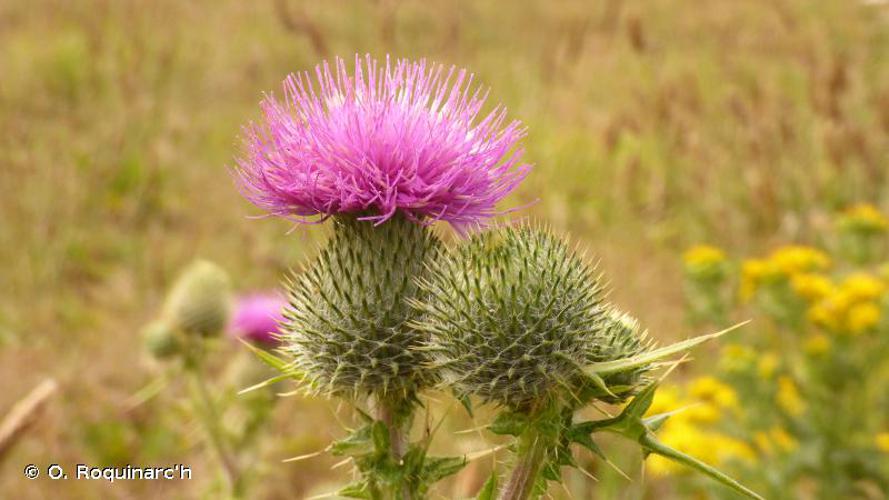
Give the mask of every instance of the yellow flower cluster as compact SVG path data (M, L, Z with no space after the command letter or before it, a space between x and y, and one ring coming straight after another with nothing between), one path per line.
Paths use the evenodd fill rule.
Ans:
M648 413L652 415L678 410L682 410L669 418L658 433L659 439L669 446L695 457L709 464L718 465L737 460L752 462L756 457L756 451L744 441L717 431L711 427L720 420L726 412L736 412L739 408L738 398L733 388L713 377L707 376L692 380L684 397L676 387L661 388L656 394ZM677 474L686 471L683 467L661 457L653 455L646 460L646 467L652 474L659 475Z
M801 286L805 293L817 294L824 283L816 283L812 276L797 278L802 275L811 275L816 272L825 270L830 267L831 261L827 254L815 248L798 245L791 245L777 249L765 259L748 259L742 264L740 294L743 299L748 300L754 295L758 288L764 284L786 279L794 280L796 278L799 283L794 287Z
M849 208L842 213L839 219L840 226L847 229L871 233L881 233L889 230L889 219L885 216L874 206L870 204L859 204Z
M776 453L786 453L794 451L798 448L798 441L783 428L776 426L766 431L759 431L754 434L754 442L763 455L773 455Z
M798 416L805 412L806 408L806 404L799 391L795 382L789 376L782 376L777 379L778 387L776 398L778 405L788 414L792 416Z
M683 258L686 273L691 277L698 280L709 281L718 281L725 277L727 270L725 264L727 259L725 254L721 249L707 245L697 245L689 249L684 253Z
M726 259L725 253L720 249L716 247L708 245L698 245L690 248L684 253L683 258L684 263L688 266L696 267L701 266L709 266L723 263Z
M834 332L844 332L856 334L868 331L879 324L881 316L881 310L878 303L886 290L886 285L876 277L863 273L857 273L846 278L841 285L826 295L812 306L808 312L809 318L813 323Z
M889 454L889 432L883 432L876 435L875 441L876 447L881 451Z

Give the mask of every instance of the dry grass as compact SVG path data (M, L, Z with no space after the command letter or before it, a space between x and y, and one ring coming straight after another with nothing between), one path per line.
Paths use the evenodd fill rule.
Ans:
M541 200L526 213L571 234L598 255L613 282L615 300L637 314L658 336L682 333L677 272L677 248L704 238L745 250L768 244L774 237L816 239L822 214L853 201L889 199L889 10L846 0L671 2L666 0L583 2L514 1L338 0L311 2L24 0L0 4L0 288L0 409L5 409L46 375L61 381L61 393L30 441L21 444L6 462L0 490L18 497L193 496L207 484L194 480L185 491L164 485L27 482L15 471L26 463L97 462L105 452L133 463L181 461L205 470L213 465L194 441L145 444L158 418L170 418L162 403L174 404L176 393L136 413L122 411L123 402L158 370L145 360L137 333L177 269L195 256L210 258L232 271L242 289L270 287L312 250L324 231L313 227L287 235L285 222L244 219L255 211L240 200L228 173L240 124L256 116L261 91L276 90L286 72L311 67L321 56L361 52L430 58L469 67L529 126L528 155L538 167L512 201ZM268 453L271 497L301 492L323 474L326 464L278 466L275 460L317 444L316 422L328 420L326 406L292 400L279 410L273 433L289 437Z

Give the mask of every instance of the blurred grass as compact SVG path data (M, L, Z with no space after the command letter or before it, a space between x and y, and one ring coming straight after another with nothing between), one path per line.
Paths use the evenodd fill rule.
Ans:
M67 389L37 441L22 447L9 462L87 460L86 443L112 442L98 451L120 453L114 446L139 447L139 436L114 436L133 431L99 424L118 418L120 404L146 380L137 329L152 312L176 270L195 256L210 258L232 271L242 289L270 287L312 250L325 231L313 227L286 235L289 226L282 221L245 219L258 213L239 198L228 171L241 124L257 117L262 91L277 91L285 73L310 68L323 57L368 52L434 60L470 68L529 130L526 154L537 167L511 202L540 201L524 212L570 234L602 259L603 270L613 278L614 300L640 316L657 335L672 336L682 331L676 248L705 239L745 252L778 239L815 239L827 213L851 202L889 200L889 11L885 6L840 0L674 2L663 0L585 2L364 0L234 2L18 0L0 4L0 271L0 408L5 408L45 374L60 376ZM52 483L25 483L16 473L0 476L0 491L51 493ZM103 485L68 483L86 496L102 494ZM185 448L176 455L197 463L202 454ZM284 417L278 432L297 434ZM146 494L160 486L125 485ZM299 474L299 467L284 466L277 474Z

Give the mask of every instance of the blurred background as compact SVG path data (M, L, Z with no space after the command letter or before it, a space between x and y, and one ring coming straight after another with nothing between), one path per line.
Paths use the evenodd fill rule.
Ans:
M764 254L780 243L822 244L836 213L861 202L889 209L889 6L883 2L840 0L666 1L422 0L225 1L6 0L0 4L0 307L0 416L47 376L60 383L40 419L2 461L0 488L10 498L212 498L215 463L183 406L175 379L144 402L137 395L165 372L145 351L139 331L154 316L178 270L197 257L213 260L229 272L238 291L273 289L327 236L325 227L296 228L281 220L249 218L260 213L240 197L230 175L241 125L258 118L262 92L278 92L286 73L309 69L324 58L365 53L432 60L469 68L491 91L489 103L503 102L529 129L525 147L535 169L505 207L540 200L516 215L535 218L570 236L599 260L611 284L611 299L636 317L659 339L668 340L705 332L688 321L682 254L688 246L707 242L734 256ZM334 490L349 474L331 458L284 464L279 460L320 449L342 433L335 404L292 397L278 402L261 433L274 442L254 446L252 459L259 463L251 498L298 498ZM24 464L183 464L194 467L194 480L187 482L28 481L20 473ZM573 490L576 498L628 498L725 494L677 487L685 479L644 475L637 451L618 447L631 483L601 469L601 484ZM486 474L468 468L438 497L471 496ZM213 368L224 374L230 361L251 362L241 345L221 342ZM718 346L697 356L703 371Z

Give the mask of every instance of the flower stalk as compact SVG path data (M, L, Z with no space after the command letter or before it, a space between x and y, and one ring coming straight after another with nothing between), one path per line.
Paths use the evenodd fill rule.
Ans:
M522 500L532 497L547 451L547 442L543 435L533 426L529 426L519 438L517 444L517 462L498 500Z
M211 448L219 461L228 484L232 498L240 498L243 494L243 484L239 466L236 459L230 451L226 442L223 431L220 425L220 413L209 392L204 375L198 364L194 361L186 364L186 369L192 401Z

